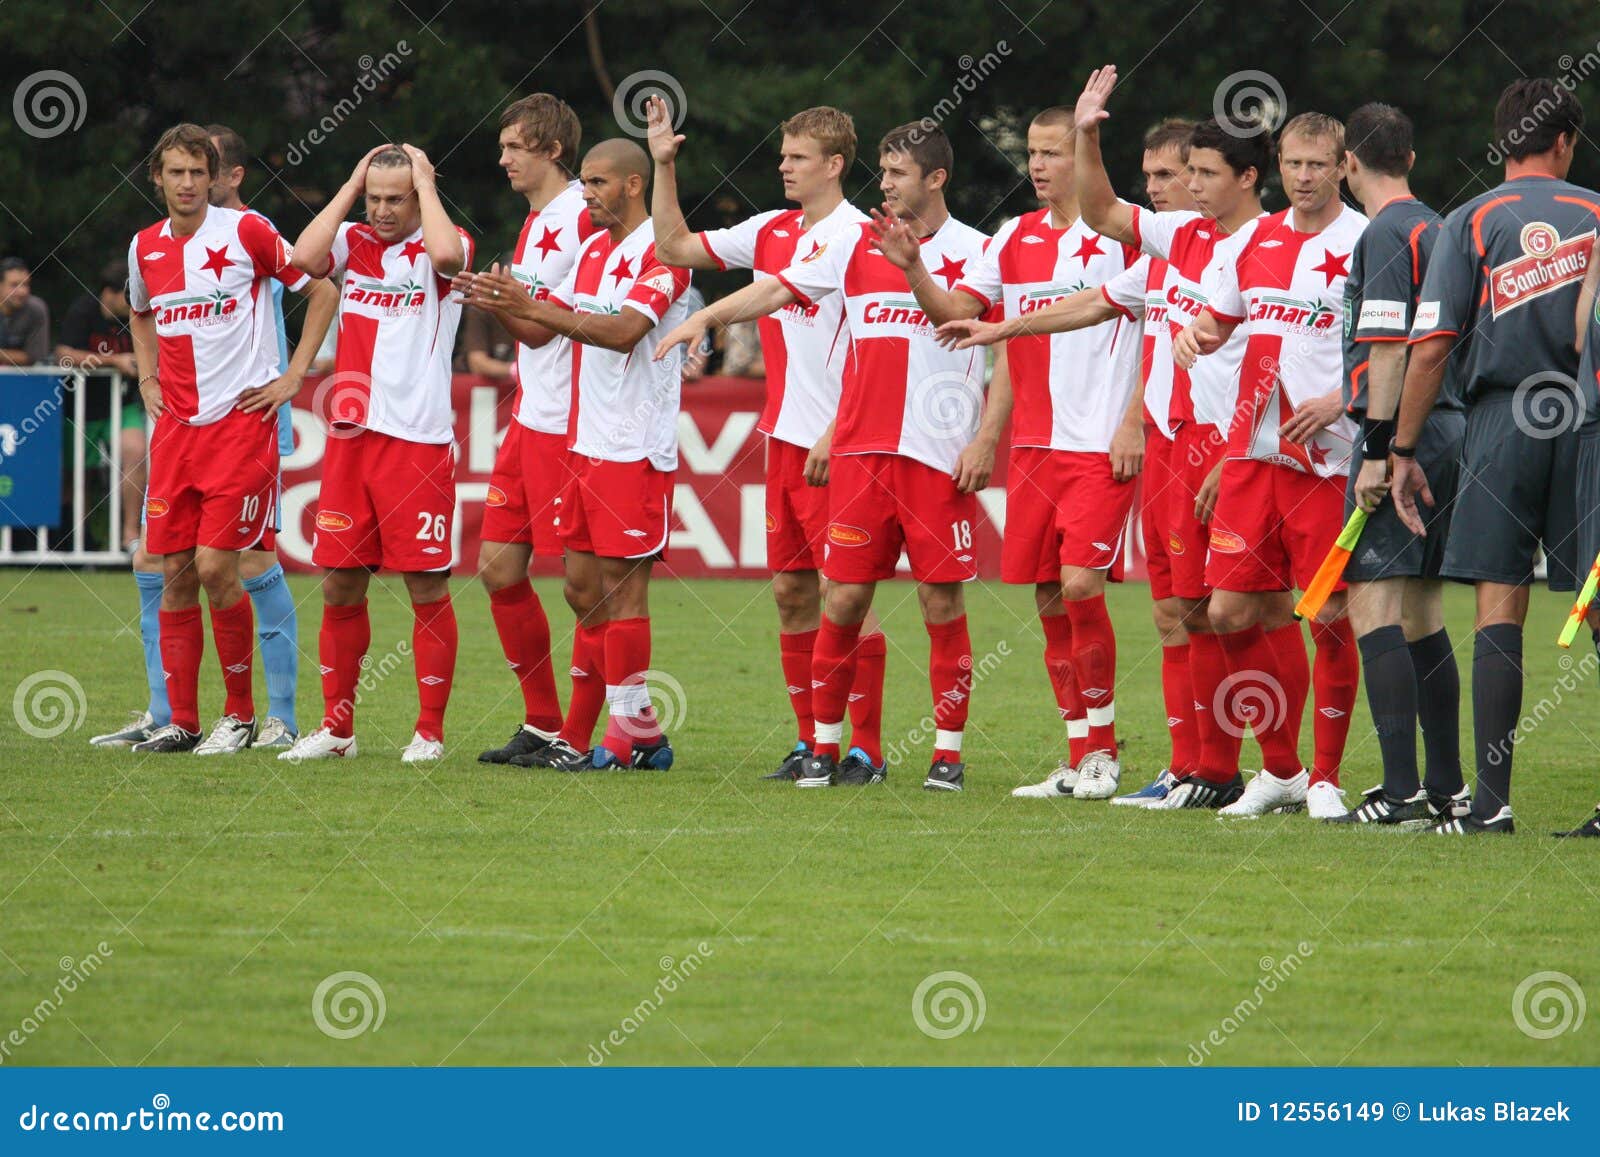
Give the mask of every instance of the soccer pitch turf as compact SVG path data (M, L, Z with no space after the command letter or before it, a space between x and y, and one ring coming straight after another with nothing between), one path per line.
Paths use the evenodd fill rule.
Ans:
M409 660L392 669L359 708L357 761L290 766L258 752L215 761L91 750L86 740L144 703L134 586L126 574L0 573L8 695L36 671L61 670L81 684L88 716L53 740L0 730L0 1040L5 1064L994 1064L1600 1064L1600 1024L1537 1040L1539 1007L1514 1016L1513 995L1532 973L1560 972L1600 996L1593 915L1600 896L1600 845L1548 838L1595 805L1600 698L1586 636L1566 666L1553 642L1568 601L1537 591L1528 623L1526 713L1547 702L1518 756L1516 836L1469 840L1323 827L1301 815L1227 824L1208 812L1146 813L1104 804L1010 799L1010 788L1046 774L1063 748L1028 590L975 584L967 596L977 666L964 795L921 790L932 738L920 740L878 789L809 791L762 780L792 742L769 592L758 582L658 580L653 589L654 665L681 683L671 772L562 774L481 766L476 753L505 741L520 711L479 586L454 583L462 645L442 764L402 767L416 700ZM1145 586L1114 588L1125 791L1150 780L1167 756L1158 656ZM926 640L909 583L880 589L890 648L884 741L900 742L927 712ZM342 1040L319 1029L313 994L338 972L363 972L382 989L382 1025ZM316 720L319 600L313 580L292 580L301 608L301 722ZM382 579L372 590L373 656L381 664L411 632L401 586ZM1363 695L1352 730L1343 780L1352 800L1381 774ZM1448 619L1470 704L1470 592L1451 590ZM556 581L539 580L564 670L570 624ZM220 710L220 682L209 636L201 685L205 724ZM59 982L93 953L98 967L63 993Z

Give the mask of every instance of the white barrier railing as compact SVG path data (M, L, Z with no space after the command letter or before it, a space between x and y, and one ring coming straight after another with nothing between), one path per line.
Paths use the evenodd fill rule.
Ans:
M13 527L0 527L0 565L14 564L59 566L125 564L129 557L120 547L122 508L122 427L124 376L113 370L85 370L42 365L26 367L0 367L0 389L4 389L4 378L18 376L51 377L59 381L52 398L57 409L70 405L70 414L65 416L63 436L70 455L71 524L67 544L53 541L60 529L47 526L31 528L38 537L33 549L15 549ZM88 476L90 470L106 470L107 548L92 550L87 540L87 524L93 511L88 508ZM89 467L88 411L90 392L108 391L106 445L100 456L109 466Z

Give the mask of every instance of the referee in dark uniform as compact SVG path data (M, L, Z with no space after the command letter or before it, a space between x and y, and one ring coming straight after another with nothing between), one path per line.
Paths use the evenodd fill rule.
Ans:
M1476 586L1476 626L1472 686L1477 781L1469 814L1444 819L1434 830L1443 834L1511 833L1515 825L1509 804L1514 742L1523 698L1522 636L1536 556L1543 545L1551 590L1573 590L1577 565L1577 457L1581 413L1573 319L1600 218L1600 195L1565 181L1584 120L1577 96L1547 77L1516 80L1501 94L1495 113L1496 144L1507 158L1504 182L1451 212L1433 251L1412 325L1410 355L1393 443L1392 496L1406 525L1419 534L1426 532L1417 500L1434 505L1417 454L1428 415L1434 406L1452 349L1462 346L1462 379L1467 421L1451 535L1446 542L1442 573Z
M1407 359L1407 341L1442 218L1410 193L1408 175L1414 160L1412 123L1399 108L1372 102L1353 111L1346 124L1347 182L1371 221L1355 246L1346 283L1344 400L1348 411L1362 422L1361 465L1350 473L1345 514L1360 506L1369 517L1347 565L1348 611L1361 653L1368 700L1383 760L1384 778L1350 813L1325 822L1422 828L1466 812L1470 802L1461 771L1459 735L1460 678L1452 643L1444 624L1440 573L1454 500L1464 424L1455 356L1417 443L1417 456L1435 503L1420 512L1428 534L1422 538L1405 525L1389 496L1388 458ZM1426 755L1426 776L1419 776L1416 748L1420 720Z
M1580 359L1578 382L1583 414L1579 440L1577 505L1579 521L1577 558L1581 566L1593 565L1600 556L1600 298L1596 291L1600 284L1600 238L1596 238L1580 296L1576 320ZM1597 811L1573 830L1555 833L1559 836L1600 837L1600 806ZM1600 599L1589 608L1588 623L1593 634L1596 653L1600 657Z

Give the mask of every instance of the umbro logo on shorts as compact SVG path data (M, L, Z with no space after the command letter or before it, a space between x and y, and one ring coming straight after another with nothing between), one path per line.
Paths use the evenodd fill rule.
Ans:
M1091 543L1097 550L1104 551L1108 551L1112 549L1107 543L1096 541Z
M646 536L646 531L630 528L621 532L628 536L641 538Z

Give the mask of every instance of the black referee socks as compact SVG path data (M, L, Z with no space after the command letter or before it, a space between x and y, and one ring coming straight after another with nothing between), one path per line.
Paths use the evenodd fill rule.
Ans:
M1388 625L1373 630L1358 639L1369 704L1381 752L1384 770L1384 789L1390 796L1404 800L1415 795L1419 787L1416 753L1416 728L1418 712L1418 673L1400 625Z
M1458 793L1464 784L1460 756L1460 682L1458 666L1447 630L1443 628L1433 634L1411 642L1409 646L1417 683L1417 712L1423 734L1426 760L1423 783L1431 795L1448 797Z
M1486 821L1509 803L1515 730L1520 717L1523 695L1522 626L1501 622L1478 630L1475 639L1472 684L1477 777L1472 810L1475 817Z

